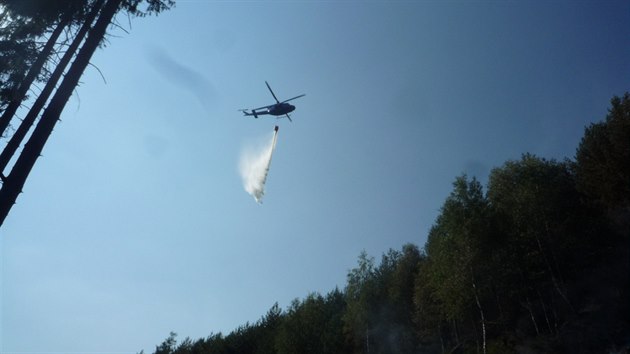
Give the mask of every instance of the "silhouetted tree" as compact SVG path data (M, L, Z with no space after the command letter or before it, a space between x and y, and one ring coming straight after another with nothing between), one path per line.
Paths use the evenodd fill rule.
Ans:
M14 15L5 7L1 7L2 10L3 20L0 26L0 112L4 111L16 95L19 87L30 67L37 56L38 52L37 38L42 32L42 28L36 24L32 24L29 19Z
M32 105L30 109L5 147L0 154L0 172L4 170L26 136L28 132L56 87L58 82L75 53L77 49L84 39L98 13L103 5L105 0L96 0L92 5L92 9L85 18L84 22L74 37L74 38L48 79L44 87ZM9 113L8 109L5 113Z
M11 171L7 176L2 178L3 184L0 190L0 225L4 222L5 218L21 192L25 182L37 159L40 155L47 140L54 128L66 104L97 47L101 44L105 36L107 28L111 23L115 15L120 9L124 9L131 14L139 16L155 13L168 9L175 4L173 0L148 0L144 2L140 0L107 0L101 9L95 23L90 29L86 39L77 53L76 57L48 105ZM146 9L140 9L140 4L146 4Z
M30 44L49 28L53 29L47 39L43 48L38 53L31 53L30 57L18 56L12 58L22 60L29 65L28 71L24 74L19 83L13 83L10 96L7 101L7 105L0 117L0 135L3 135L6 129L20 105L25 99L28 91L34 82L42 73L44 66L49 59L61 34L72 21L80 21L87 6L87 0L50 1L38 0L24 1L18 0L1 0L0 5L4 6L12 17L19 20L2 30L9 33L9 38L16 46L24 42ZM20 37L25 37L21 42Z
M374 293L375 283L375 273L374 258L368 256L366 252L362 250L358 260L358 266L352 269L347 276L347 284L345 290L347 309L343 316L344 328L344 333L350 345L354 348L354 352L368 352L369 348L370 338L369 334L371 325L369 312L372 305L375 305Z
M171 331L169 337L158 346L156 346L155 354L170 354L174 352L177 343L176 338L177 334Z
M434 353L435 352L445 352L447 343L443 332L448 328L444 315L442 314L431 283L431 267L425 254L419 261L417 275L414 281L414 322L416 330L418 343L420 352Z
M561 297L565 304L571 307L571 302L567 296L564 281L567 271L585 260L586 248L594 246L586 225L580 226L587 217L580 203L579 195L575 188L575 181L568 164L538 158L525 153L520 161L509 161L503 167L493 170L490 177L488 196L494 208L505 222L509 223L510 230L506 230L506 235L510 240L510 246L515 247L514 252L526 285L536 287L530 289L530 297L537 293L544 282L549 282L555 292ZM576 252L581 257L575 258ZM542 300L541 307L545 304Z
M387 282L387 302L389 305L389 320L387 324L387 340L390 341L390 348L399 353L413 353L417 352L418 343L414 319L414 286L422 256L417 246L410 244L404 244L402 249L392 269L391 276Z
M104 37L107 28L123 0L108 0L101 12L94 26L90 31L74 62L54 95L9 175L4 179L2 189L0 189L0 224L3 223L9 211L13 205L37 159L40 155L46 142L59 118L61 113L89 62L92 55Z
M578 189L612 213L618 219L618 223L622 225L622 230L630 227L630 170L630 93L625 93L621 98L616 96L611 99L611 105L604 122L593 123L585 129L584 135L577 149L575 165Z
M291 353L314 353L329 354L344 352L344 343L341 316L345 308L345 302L342 293L336 290L324 297L315 293L309 295L302 301L295 299L289 308L276 336L276 346L278 354Z
M255 354L267 354L276 353L276 339L280 327L285 320L286 316L276 302L261 319L256 324L256 332L255 330L256 343Z
M358 267L351 270L348 276L348 283L345 290L347 307L343 317L345 334L349 345L356 352L385 353L393 352L402 353L411 353L416 351L418 342L415 336L413 317L413 303L414 281L417 275L418 263L421 257L418 248L412 245L405 245L402 252L391 249L383 255L379 266L375 267L373 259L364 252L359 256Z

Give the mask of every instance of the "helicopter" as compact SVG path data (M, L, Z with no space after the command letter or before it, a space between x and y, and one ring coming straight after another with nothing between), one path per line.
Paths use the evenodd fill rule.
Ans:
M254 118L258 118L259 115L271 115L279 117L285 115L292 123L292 120L289 113L295 111L295 106L288 103L289 101L305 96L305 94L300 95L286 100L281 102L278 100L267 81L264 81L267 87L276 101L276 104L273 104L253 109L241 109L240 111L244 113L245 116L254 116Z

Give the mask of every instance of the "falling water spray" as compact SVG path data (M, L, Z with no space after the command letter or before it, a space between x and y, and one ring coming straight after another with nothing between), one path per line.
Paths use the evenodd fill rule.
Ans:
M249 194L253 196L257 203L261 204L264 193L265 184L271 163L272 157L276 144L278 130L278 126L275 126L273 135L271 141L256 149L248 149L243 151L240 158L239 169L242 179L244 188Z

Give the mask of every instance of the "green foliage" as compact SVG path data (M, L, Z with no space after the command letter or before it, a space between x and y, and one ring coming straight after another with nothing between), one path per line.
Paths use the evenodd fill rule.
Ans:
M457 178L453 184L454 190L446 200L435 224L430 231L426 246L427 260L416 282L416 320L421 326L421 333L428 338L432 338L430 329L434 328L442 346L449 348L458 347L468 341L476 341L483 346L486 323L484 313L485 301L484 296L489 293L489 288L495 267L492 265L491 247L495 241L491 229L492 220L489 205L484 195L481 185L474 177L470 182L465 175ZM474 324L472 332L468 323ZM480 334L474 333L478 326Z
M365 334L368 330L369 324L368 311L371 307L371 304L375 302L374 296L375 280L374 257L368 257L366 252L362 250L358 260L358 267L352 269L347 277L347 284L345 289L347 305L347 309L344 315L344 333L353 343L357 347L361 347L364 339Z
M503 223L502 232L512 253L521 256L516 261L531 281L535 281L537 276L550 277L547 271L554 272L559 278L566 268L575 266L576 259L571 260L573 254L582 244L590 247L592 242L589 238L588 225L583 225L588 218L580 200L569 164L539 158L525 153L520 161L507 161L503 167L492 170L490 177L488 196L494 210Z
M594 123L585 129L584 135L577 149L576 156L576 162L577 185L580 191L609 209L618 207L630 209L630 93L625 93L621 98L616 96L611 99L611 107L604 122Z
M419 261L417 275L414 281L414 291L413 295L414 313L414 322L417 327L419 337L421 342L428 343L434 342L439 340L441 321L440 310L432 286L431 288L430 267L427 259L424 255Z
M402 252L391 250L384 254L378 267L374 267L374 259L370 257L363 251L359 257L358 267L351 270L348 276L348 283L346 289L347 310L343 318L346 337L355 352L369 351L379 353L395 352L400 353L415 352L417 344L413 319L413 300L414 284L421 255L417 247L413 245L405 245Z
M343 352L344 340L342 329L341 315L345 309L345 302L342 294L338 289L324 297L315 293L309 295L302 301L295 299L287 311L286 317L280 326L276 339L277 353L338 353Z
M456 319L469 308L473 298L472 279L485 268L486 252L484 248L487 227L486 225L487 203L483 194L481 185L474 177L470 183L465 175L457 178L454 184L454 190L447 199L435 224L430 232L426 246L429 263L428 269L429 275L428 281L434 292L434 296L440 307L440 311L448 321Z

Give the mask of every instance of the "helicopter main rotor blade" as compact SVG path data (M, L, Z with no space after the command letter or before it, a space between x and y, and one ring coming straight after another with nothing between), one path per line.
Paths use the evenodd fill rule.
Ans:
M281 103L279 101L272 90L270 86L267 82L266 80L265 82L269 90L276 101L277 103Z
M271 105L265 106L252 109L249 110L255 110L268 109L276 105L277 104L273 104Z
M286 117L290 120L288 121L292 122L292 120L290 116L288 115L290 114L286 114Z
M298 98L305 96L305 94L303 94L298 96L297 96L286 100L280 103L284 103Z

